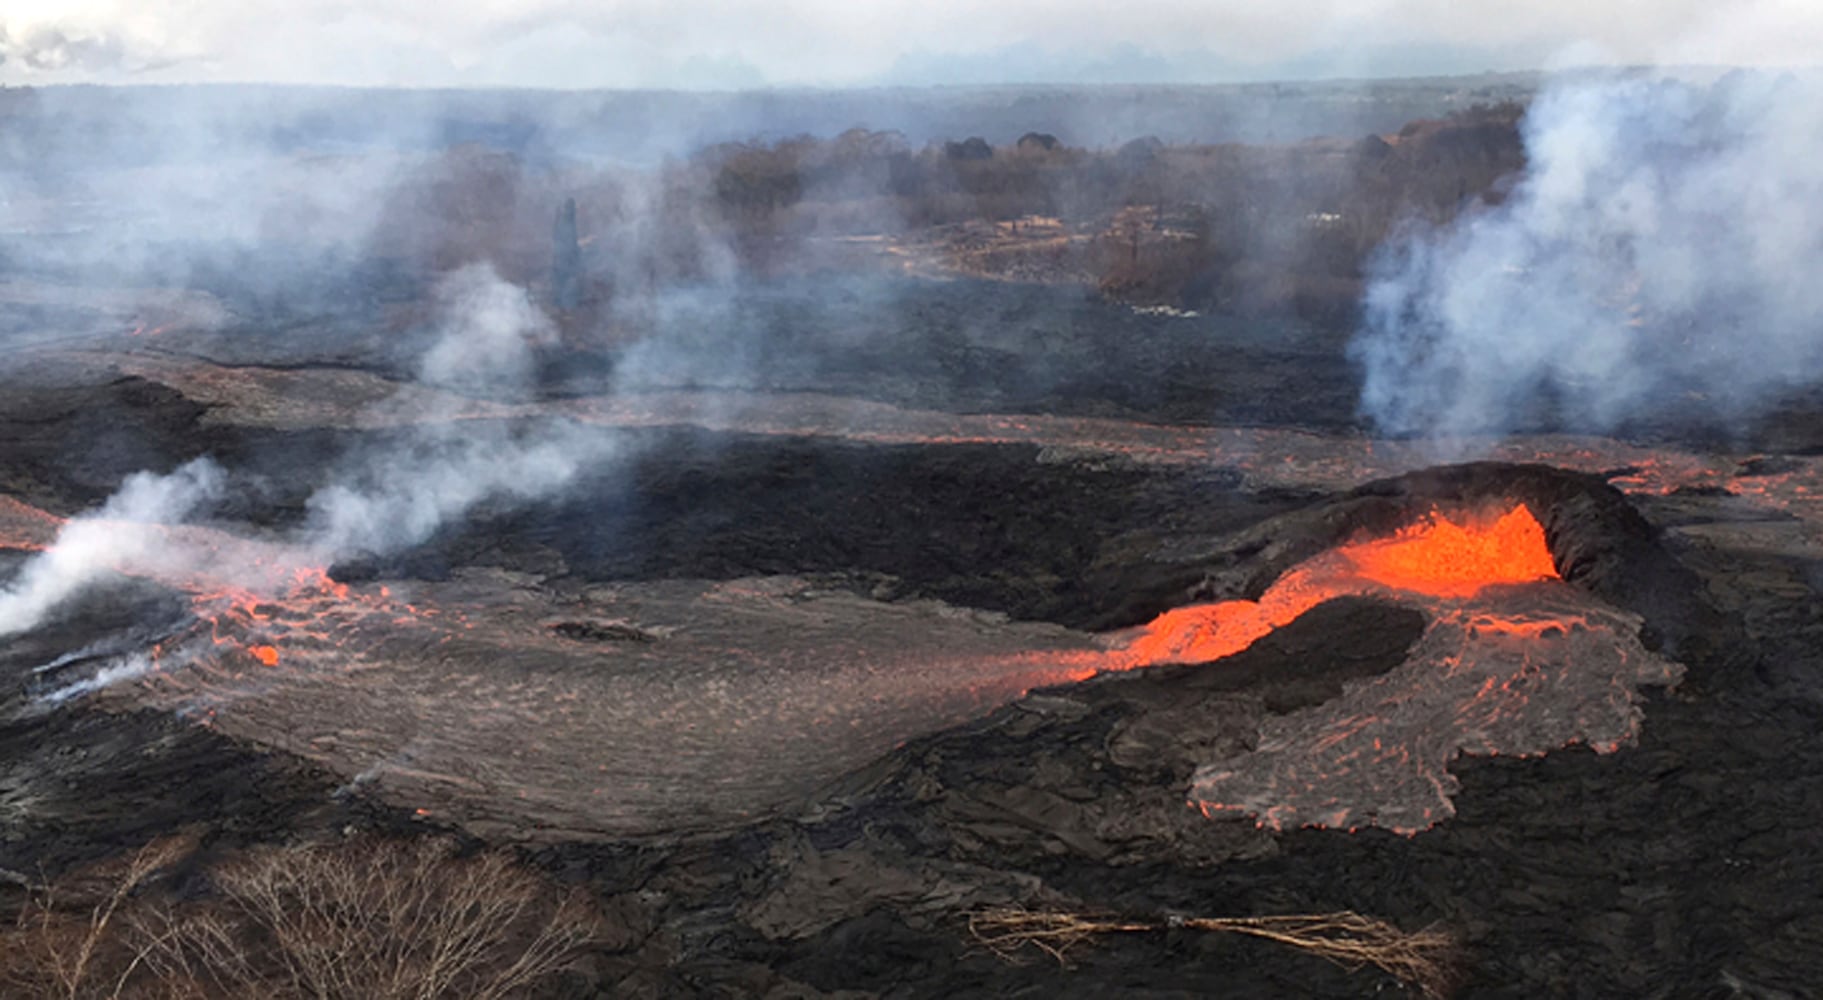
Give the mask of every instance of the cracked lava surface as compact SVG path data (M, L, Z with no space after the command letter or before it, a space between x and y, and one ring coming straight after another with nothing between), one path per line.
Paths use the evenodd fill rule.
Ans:
M1459 754L1535 754L1576 742L1612 750L1637 732L1637 686L1675 684L1681 669L1638 645L1639 620L1558 581L1537 520L1523 508L1437 514L1388 538L1355 540L1290 569L1259 599L1175 609L1143 629L1099 636L921 601L888 603L795 578L614 584L559 596L511 573L467 569L448 581L343 587L287 547L199 527L156 527L214 555L184 567L118 565L190 595L197 622L157 641L148 658L112 668L134 679L104 692L103 704L175 709L227 733L313 758L390 799L479 828L526 836L650 833L722 827L788 807L906 740L980 716L1032 689L1148 665L1219 661L1331 596L1362 595L1415 604L1431 623L1403 667L1349 688L1340 700L1264 724L1255 750L1199 769L1190 798L1207 813L1244 813L1264 825L1383 826L1410 833L1450 815L1448 762ZM658 393L513 404L477 400L401 403L398 397L433 392L351 371L230 368L150 353L112 353L87 360L169 384L211 408L204 420L271 427L384 426L432 410L445 419L503 419L538 414L611 427L679 425L882 443L1019 443L1148 463L1200 463L1237 468L1253 486L1337 486L1429 464L1412 446L1293 430L1174 427L1085 418L950 414L812 394ZM1724 485L1781 531L1813 539L1823 516L1823 465L1803 459L1760 473L1744 458L1646 449L1598 438L1538 438L1505 443L1497 456L1607 472L1617 487L1645 496ZM0 497L0 531L11 549L39 549L55 538L59 518ZM261 567L265 577L249 588L246 567Z

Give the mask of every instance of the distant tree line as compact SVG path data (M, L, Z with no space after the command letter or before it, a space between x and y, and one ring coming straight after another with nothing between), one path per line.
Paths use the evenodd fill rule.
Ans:
M552 299L567 310L586 312L669 283L745 273L766 274L815 264L831 242L903 238L947 227L1037 220L1078 236L1046 250L1112 297L1193 307L1290 308L1322 317L1353 306L1368 258L1396 225L1440 222L1502 195L1501 180L1524 167L1519 105L1476 106L1446 119L1413 122L1394 135L1263 145L1174 145L1143 137L1112 149L1077 149L1036 131L1004 147L973 137L913 147L902 134L854 128L838 135L716 145L648 171L616 170L577 165L524 168L509 154L459 147L418 168L380 225L392 252L442 267L489 258L509 276L547 286Z

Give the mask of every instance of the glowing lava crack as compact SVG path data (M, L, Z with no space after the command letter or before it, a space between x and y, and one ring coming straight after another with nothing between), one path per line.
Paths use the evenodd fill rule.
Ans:
M1430 624L1403 664L1384 676L1347 686L1343 695L1325 705L1266 720L1255 750L1201 767L1192 782L1192 801L1207 814L1245 814L1274 829L1298 825L1349 828L1376 825L1407 834L1427 828L1454 812L1451 797L1459 785L1446 767L1459 753L1528 756L1580 742L1607 753L1634 739L1640 719L1636 690L1641 685L1671 685L1680 680L1684 668L1645 649L1639 641L1640 618L1609 607L1559 579L1539 522L1523 504L1486 523L1435 516L1386 538L1345 545L1306 561L1286 573L1257 601L1233 601L1174 610L1156 619L1114 657L1120 669L1170 662L1203 662L1233 655L1327 599L1353 594L1395 599L1425 609Z

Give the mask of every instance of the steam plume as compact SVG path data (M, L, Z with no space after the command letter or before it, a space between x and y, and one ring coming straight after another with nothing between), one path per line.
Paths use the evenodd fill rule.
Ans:
M156 526L180 522L202 504L220 496L224 477L218 465L200 458L162 477L145 471L132 475L98 512L68 521L50 548L30 558L12 584L0 591L0 635L16 634L37 626L53 608L77 595L109 573L125 568L192 560L196 556Z
M553 344L557 338L549 320L530 300L524 290L501 279L491 267L477 263L451 273L438 285L436 296L442 316L442 334L421 360L419 376L423 383L474 392L523 394L530 388L532 373L532 347Z
M308 502L311 515L308 545L331 560L358 552L385 553L421 543L446 523L492 497L525 501L559 491L587 464L605 456L614 443L605 435L553 420L515 429L498 423L456 419L461 398L454 395L443 409L419 414L421 429L402 442L366 456L349 476L318 491ZM441 335L420 364L420 381L467 394L520 400L532 392L534 348L556 339L550 322L521 289L501 279L490 267L475 264L448 275L437 294L444 316Z
M1530 171L1501 206L1465 215L1448 231L1411 233L1383 250L1366 297L1363 322L1352 349L1364 372L1362 408L1384 431L1402 434L1498 433L1539 418L1572 429L1605 430L1635 419L1695 418L1732 426L1769 406L1781 390L1823 377L1823 284L1812 277L1823 254L1823 104L1815 81L1736 72L1708 87L1636 77L1578 77L1557 81L1536 100L1523 124Z
M466 393L518 399L532 390L533 347L555 337L549 322L521 290L482 265L452 272L438 289L443 315L441 336L422 359L420 379L452 390L441 408L418 414L421 429L389 447L362 455L308 501L310 517L301 537L300 556L329 561L358 553L387 553L419 543L478 504L499 498L521 502L560 491L586 464L610 455L617 442L608 435L553 420L518 426L460 419ZM0 636L36 628L54 609L112 572L168 573L175 569L201 570L220 579L242 580L244 568L215 564L231 558L156 526L176 524L224 491L225 473L212 462L201 458L166 476L136 473L96 513L71 520L50 547L27 562L11 585L0 591Z

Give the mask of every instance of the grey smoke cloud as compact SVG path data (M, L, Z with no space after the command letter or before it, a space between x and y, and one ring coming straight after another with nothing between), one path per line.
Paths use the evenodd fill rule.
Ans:
M475 263L444 276L435 292L442 315L442 333L420 361L420 380L429 385L476 391L500 389L521 393L528 388L532 375L532 349L556 343L556 332L548 317L532 302L524 290L501 279L489 265Z
M28 559L12 582L0 591L0 636L17 634L35 627L55 608L85 591L112 573L140 568L163 571L209 558L209 554L196 552L185 540L161 530L161 526L178 523L223 493L225 476L221 468L205 458L187 464L165 476L143 471L128 478L117 492L97 511L68 521L50 547Z
M475 506L489 500L527 501L558 492L586 465L601 458L609 443L600 435L558 425L518 433L491 425L477 428L444 425L397 452L369 457L365 470L350 482L337 482L315 493L309 501L312 525L307 538L311 548L329 560L359 553L390 553L418 544Z
M1498 433L1553 406L1558 420L1579 429L1604 430L1630 420L1699 417L1726 428L1764 409L1782 389L1823 379L1823 283L1813 278L1823 252L1823 92L1815 77L1735 72L1708 86L1634 76L1568 77L1548 86L1532 106L1522 127L1530 164L1526 176L1499 207L1470 213L1444 232L1412 232L1385 247L1366 296L1364 322L1352 347L1364 370L1362 409L1385 431L1406 434Z
M262 574L244 565L246 552L212 547L195 533L174 529L231 489L230 474L208 459L195 460L166 475L136 472L97 511L70 520L48 548L30 558L0 593L0 637L30 631L62 605L116 572L157 577L199 576L257 589L274 585L288 566L330 562L358 553L386 554L420 543L447 524L486 502L522 503L559 492L584 469L619 452L619 439L601 430L545 419L511 427L502 422L461 419L471 394L494 400L520 400L532 391L532 353L555 335L550 322L521 289L503 280L486 265L475 265L447 274L436 292L442 309L439 337L421 360L421 381L451 389L443 402L409 415L416 429L390 445L356 456L308 501L309 519L289 543L261 549L275 564ZM109 676L130 677L139 667L128 666Z
M556 332L548 317L532 303L525 290L502 279L488 265L470 265L444 276L435 294L442 313L440 335L420 362L420 381L456 391L425 412L411 414L417 429L400 442L361 457L353 471L310 497L306 544L327 561L362 552L387 554L425 541L444 525L490 499L522 502L559 492L587 466L611 456L618 444L611 435L558 421L541 420L524 427L457 418L468 395L517 401L531 395L535 349L554 342Z

